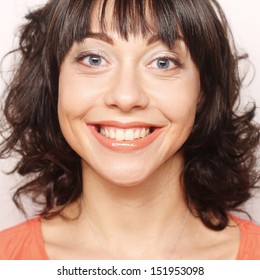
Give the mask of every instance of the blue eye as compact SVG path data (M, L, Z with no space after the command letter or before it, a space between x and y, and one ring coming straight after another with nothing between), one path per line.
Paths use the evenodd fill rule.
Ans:
M77 56L75 60L89 67L95 68L98 67L104 67L110 64L108 62L102 55L100 55L97 53L88 52L84 52Z
M157 62L157 67L161 69L168 69L170 67L171 63L172 62L168 59L158 59Z
M173 70L179 66L178 60L172 57L164 56L154 59L148 66L155 70L163 70L161 71Z
M100 66L102 63L102 57L98 55L90 55L86 57L86 59L90 65L95 66Z

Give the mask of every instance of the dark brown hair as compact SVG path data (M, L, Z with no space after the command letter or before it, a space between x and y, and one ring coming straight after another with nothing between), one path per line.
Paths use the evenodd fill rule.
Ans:
M236 209L249 198L259 176L254 168L256 159L254 154L259 143L259 128L253 121L255 109L254 105L239 114L238 107L241 82L238 71L238 62L240 58L233 44L233 39L223 12L216 0L114 0L113 27L126 41L129 34L141 34L145 36L151 32L157 32L162 41L171 48L178 37L182 36L200 73L203 93L203 100L196 115L195 125L189 139L183 146L185 165L182 176L186 199L193 210L207 227L217 230L225 228L228 222L227 213ZM19 208L23 209L20 199L22 195L27 195L42 206L40 214L46 217L56 216L69 204L78 200L82 192L81 164L79 157L66 142L60 130L57 114L58 82L60 65L75 41L83 41L91 27L90 17L96 0L51 0L45 6L29 13L26 17L28 21L20 30L20 44L17 51L22 55L12 80L8 87L4 110L4 121L1 130L5 138L1 146L0 156L15 151L21 157L14 171L30 179L27 183L19 188L14 195L14 200ZM105 31L106 27L105 15L107 0L99 0L100 28Z

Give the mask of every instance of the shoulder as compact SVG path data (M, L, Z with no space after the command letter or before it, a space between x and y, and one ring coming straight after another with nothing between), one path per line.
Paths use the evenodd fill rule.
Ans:
M239 251L237 257L237 259L244 260L242 259L253 260L260 260L260 226L250 221L246 220L233 216L232 215L232 219L236 222L239 227L240 233L240 244Z
M4 260L25 259L29 260L30 259L47 259L47 256L45 252L44 245L42 237L41 228L41 217L35 217L15 226L4 230L0 232L0 259Z

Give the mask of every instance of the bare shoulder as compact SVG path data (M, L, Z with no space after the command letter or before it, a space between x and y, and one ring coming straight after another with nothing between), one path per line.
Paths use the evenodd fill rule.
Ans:
M87 233L83 237L82 235L80 221L76 219L65 219L59 216L54 217L54 218L42 221L42 232L46 251L50 259L54 260L69 259L89 259L93 258L88 254L92 251L88 248L88 244L93 244L92 240L89 240Z
M236 259L240 246L240 231L237 225L234 220L230 219L229 224L224 230L218 231L212 230L208 228L197 218L193 218L191 222L191 226L189 231L185 235L182 241L182 245L179 246L179 255L175 257L179 259L208 260L232 260Z
M260 226L248 220L242 219L237 217L233 215L230 215L229 224L224 230L220 231L214 231L209 229L202 225L197 225L196 230L191 238L190 243L186 239L188 245L190 244L189 251L188 255L190 259L205 259L234 260L238 259L251 260L260 260Z
M55 253L62 249L64 245L62 244L68 243L66 239L67 237L68 228L66 223L63 219L58 216L51 219L42 219L42 232L45 248L48 255L50 259L60 259L57 257L58 253Z

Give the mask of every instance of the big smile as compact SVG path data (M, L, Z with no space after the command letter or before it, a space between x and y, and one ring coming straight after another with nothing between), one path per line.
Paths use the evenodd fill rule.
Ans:
M108 125L103 123L101 124L88 124L89 127L92 133L99 142L105 147L115 151L126 152L142 149L150 145L159 135L161 131L162 127L153 126L137 124L136 125L126 124Z

